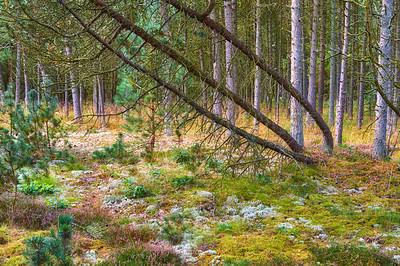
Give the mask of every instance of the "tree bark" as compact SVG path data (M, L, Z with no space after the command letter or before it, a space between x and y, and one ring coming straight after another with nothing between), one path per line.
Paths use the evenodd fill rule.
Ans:
M203 80L202 85L202 101L203 107L207 109L207 85ZM205 68L204 55L203 50L204 49L200 48L200 67L203 72L206 72Z
M3 75L1 61L0 64L0 103L3 104L4 102L4 94L5 88L4 77Z
M291 34L292 38L291 43L291 83L298 91L302 91L302 52L301 23L301 0L292 0L291 11ZM301 106L295 98L292 98L291 105L291 134L296 141L302 146L304 145L303 124L302 114L302 110Z
M346 88L347 74L346 76L347 68L347 60L349 41L350 14L350 6L351 2L346 2L345 5L344 15L345 15L343 44L342 53L341 71L340 75L339 94L338 105L336 113L335 130L336 135L335 142L336 145L341 145L342 143L343 123L346 94Z
M393 13L393 0L382 0L381 22L380 33L380 40L379 44L380 52L379 57L378 82L385 95L390 90L391 84L390 78L391 50L391 20ZM373 157L376 159L382 159L387 156L386 139L387 105L382 96L378 93L375 111L376 117L375 128L375 132L373 146Z
M16 66L16 76L15 83L16 81L15 88L15 105L16 105L20 102L21 92L21 66L22 50L21 45L18 41L17 45L17 49Z
M332 0L332 4L331 11L332 13L331 18L332 16L331 25L331 48L330 71L330 80L329 103L329 125L334 125L335 118L335 114L334 110L335 106L335 100L337 81L336 74L336 54L335 56L336 49L335 51L336 43L336 31L335 29L337 25L336 24L336 0Z
M213 78L219 83L221 83L221 68L220 43L218 38L218 34L214 31L213 32L212 40L213 44ZM215 90L213 102L214 100L214 113L218 116L222 116L222 96L217 90L216 92ZM210 15L213 20L216 17L215 10L214 9Z
M72 68L70 68L70 84L72 95L72 100L74 115L74 120L79 121L81 120L81 115L82 117L81 111L79 97L79 90L77 87L76 81L76 77L74 72ZM70 59L71 55L71 46L67 44L66 49L66 53L67 59Z
M173 99L171 91L165 90L165 95L163 99L163 104L165 112L164 119L164 134L167 136L171 136L173 135L173 131L171 127L171 119L172 121L171 108L173 103ZM168 11L167 5L163 2L161 2L160 5L161 16L164 24L163 31L165 35L169 38L169 31L170 25ZM166 62L169 59L165 58Z
M98 105L98 85L99 87L97 77L97 75L94 80L93 91L93 113L97 115L98 113L99 115L98 108L99 110Z
M65 74L65 89L64 102L65 114L66 118L69 114L68 97L68 91L69 85L68 87L69 81L68 74Z
M261 56L261 24L260 20L261 14L261 5L260 0L257 0L256 7L256 20L255 41L255 51L257 55L257 56ZM261 80L262 82L261 70L257 65L256 67L255 77L254 84L254 106L257 111L260 111L260 106L261 100L260 96L261 90ZM259 122L255 118L254 120L254 130L258 131L259 126Z
M106 126L105 117L105 110L104 91L104 83L101 78L100 80L100 75L97 75L98 93L97 92L98 98L98 111L99 109L98 115L100 115L101 127L102 128L104 128Z
M81 81L79 84L79 93L80 111L82 115L83 113L83 85Z
M226 64L226 85L229 90L237 94L237 69L234 60L235 49L233 45L228 41L225 42L226 54L225 62ZM224 0L225 22L225 26L227 30L233 34L235 34L235 16L236 0ZM227 101L227 117L228 121L234 125L236 119L235 115L236 111L235 103L229 99ZM226 132L230 135L229 131Z
M364 114L364 99L365 85L364 81L366 66L366 57L365 59L367 40L367 32L364 33L361 55L360 69L359 73L360 77L358 91L358 101L357 126L357 130L361 130L363 124ZM367 21L368 17L366 17L365 28L366 30L367 25Z
M400 78L400 69L399 65L400 53L400 43L399 39L400 33L400 20L399 16L395 16L396 29L396 33L394 38L395 42L395 58L396 58L394 78L394 84L396 84L396 86L394 86L394 103L395 107L399 108L400 106L400 98L399 100L400 94L399 86ZM397 126L399 116L394 113L392 117L393 122L392 123L393 130L395 130ZM397 2L396 5L396 11L399 11L399 2Z
M349 117L350 120L353 120L353 109L354 91L354 87L353 89L354 84L354 80L355 72L354 74L355 65L356 63L354 59L351 60L350 70L349 75L350 73L350 79L348 93L349 93L348 97L347 106L347 110Z
M312 29L311 37L310 60L310 71L309 75L308 94L308 100L313 107L316 107L316 81L317 59L317 50L318 40L317 36L318 26L318 16L319 4L319 0L314 0L313 10ZM308 112L306 115L306 127L312 127L314 123L311 116Z
M320 115L324 114L323 113L324 90L325 72L325 30L326 32L325 20L326 14L324 4L324 0L320 0L321 25L320 40L319 66L318 87L317 106L317 110Z
M27 108L29 104L29 100L30 84L29 77L28 73L27 64L26 54L24 53L23 53L23 62L24 80L24 87L25 105Z

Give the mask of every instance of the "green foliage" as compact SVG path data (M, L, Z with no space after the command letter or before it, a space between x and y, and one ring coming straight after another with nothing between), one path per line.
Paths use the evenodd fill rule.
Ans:
M125 187L124 192L125 196L129 198L141 198L153 195L153 192L149 189L146 188L145 185L136 185L135 181L133 179L126 178L123 182Z
M23 254L28 261L32 265L41 265L45 264L54 265L72 265L72 260L70 256L71 249L69 244L72 236L72 228L73 216L68 214L61 214L58 219L58 229L57 236L53 230L47 237L41 236L35 236L31 238L25 240L26 248L25 252Z
M29 195L44 195L53 194L59 190L55 189L53 185L42 183L35 181L33 181L28 184L22 184L18 186L18 190L23 193Z
M185 216L179 213L178 214L174 214L169 216L164 217L164 221L166 222L166 225L162 227L163 232L162 230L161 238L165 239L171 243L175 245L180 243L183 239L183 233L187 231L188 230L188 226L187 225L183 223Z
M224 266L248 266L252 265L252 262L248 260L242 260L234 261L236 260L226 259L228 260L224 260L223 263Z
M400 212L396 212L382 211L378 210L376 214L377 214L378 218L377 221L382 227L387 229L391 229L391 227L395 225L399 226L400 224Z
M194 178L192 175L192 177L185 175L186 176L179 177L175 177L172 179L172 183L174 187L179 188L183 186L185 186L193 183Z
M189 150L181 149L176 149L174 153L174 157L173 158L176 163L183 164L187 164L187 165L191 164L196 161L194 160L196 159L195 155L190 152Z
M208 169L217 170L221 169L222 167L222 163L217 160L218 159L212 158L208 158L207 163L206 161L206 166Z
M64 135L62 127L60 127L60 120L55 118L55 113L57 109L57 105L56 98L45 97L42 102L37 103L36 96L36 91L32 90L30 93L31 100L26 113L19 105L15 106L13 95L9 92L5 92L4 105L0 105L0 111L6 114L9 118L9 125L0 127L0 184L4 184L11 181L16 188L18 182L17 177L17 172L24 167L36 166L36 168L47 170L50 158L54 158L54 140Z
M54 199L50 199L48 203L48 205L54 208L62 210L69 208L69 206L68 202L65 201L61 199L59 200Z
M228 225L224 223L220 223L222 224L218 224L217 229L216 228L217 232L227 232L233 230L233 227Z
M257 174L256 178L257 180L261 185L272 184L271 178L270 175L266 174L259 174L261 173Z
M170 248L168 248L156 245L144 244L140 243L136 243L127 247L116 251L110 258L102 262L98 265L147 265L151 266L166 265L184 265L184 263L181 259L179 255Z
M98 160L115 159L121 160L125 158L126 158L127 154L126 148L124 143L123 140L123 133L118 133L118 137L116 142L111 145L113 146L109 147L103 147L104 151L94 151L92 156L93 158Z
M398 265L393 259L386 255L380 254L378 250L365 247L360 247L352 245L335 245L328 248L323 248L315 247L311 248L312 254L316 263L326 265L379 265Z

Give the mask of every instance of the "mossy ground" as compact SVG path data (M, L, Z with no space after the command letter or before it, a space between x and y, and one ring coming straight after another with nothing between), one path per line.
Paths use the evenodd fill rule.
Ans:
M203 236L193 253L199 266L220 262L262 264L297 264L314 265L317 261L315 249L327 250L331 246L338 245L377 248L380 254L390 257L400 254L400 166L396 152L392 160L373 161L369 154L372 133L350 132L350 124L345 129L348 144L336 147L331 158L320 153L320 165L310 167L285 162L281 165L279 159L268 169L265 178L261 179L250 173L232 175L232 171L225 171L224 164L229 151L212 152L210 145L204 145L194 164L179 164L174 159L174 149L188 149L199 140L200 134L192 132L180 139L173 137L158 137L153 158L139 157L144 149L138 142L135 134L125 134L124 139L130 151L140 159L138 163L131 165L112 160L104 162L95 161L91 157L92 152L115 142L121 119L110 124L111 130L96 130L88 135L79 131L71 133L69 140L73 145L72 151L77 157L77 162L67 166L51 166L51 178L47 180L59 188L60 192L53 197L67 201L70 205L80 209L102 208L105 200L111 197L119 198L124 196L123 180L129 178L153 191L153 195L140 199L133 199L134 206L107 209L111 218L110 222L121 226L131 224L142 225L154 220L162 221L166 217L171 217L171 208L182 207L184 218L175 217L169 218L178 233L191 233L197 236ZM78 263L84 263L86 251L95 250L101 260L110 255L114 247L110 246L102 234L108 225L93 224L83 229L76 227L74 254ZM24 248L23 240L35 233L22 229L12 229L5 224L0 230L0 258L7 265L22 265L26 263L21 255ZM238 208L250 202L274 207L278 215L257 218L251 221L240 218L226 221L223 210L229 196L235 196L239 199ZM190 212L191 207L205 210L206 222L198 223ZM173 183L175 177L192 176L194 181L178 187ZM320 137L306 138L307 145L319 153ZM215 168L206 166L206 157L213 155L223 166ZM212 200L198 196L197 191L209 191L216 197ZM215 250L217 254L196 255L207 249ZM88 174L76 174L72 171L91 170ZM149 205L154 205L156 209L146 212ZM293 228L286 228L281 224L291 224ZM361 253L372 258L374 253ZM317 133L317 129L310 129L308 133ZM261 131L259 135L271 135ZM329 187L335 188L327 192Z

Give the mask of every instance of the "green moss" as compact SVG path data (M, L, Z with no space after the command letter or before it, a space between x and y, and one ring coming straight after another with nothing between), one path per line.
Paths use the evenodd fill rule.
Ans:
M309 257L309 253L305 244L292 243L287 235L262 232L264 233L255 233L245 234L238 236L233 236L227 235L219 239L219 244L217 250L222 258L238 260L249 260L255 263L261 263L270 262L271 258L278 257L286 260L303 261Z
M23 255L16 255L18 256L13 256L4 260L4 265L13 266L26 265L28 262L24 257Z

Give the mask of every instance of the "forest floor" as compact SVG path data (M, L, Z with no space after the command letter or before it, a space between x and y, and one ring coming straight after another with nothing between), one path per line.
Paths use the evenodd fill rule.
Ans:
M230 154L230 150L220 150L215 154L209 145L200 145L200 134L193 134L179 138L162 136L157 139L153 158L148 158L138 135L124 133L123 140L128 152L127 158L94 160L92 156L94 151L102 150L104 146L111 147L117 140L118 130L93 130L90 134L80 131L70 132L68 139L76 161L67 165L56 161L52 162L49 175L40 181L53 185L59 190L54 195L36 196L46 202L58 201L66 203L71 208L85 210L95 218L82 226L74 228L74 236L71 243L73 260L76 265L92 265L107 259L121 244L115 244L105 232L114 226L120 231L130 228L146 228L146 241L171 248L180 254L186 263L198 265L280 265L284 264L313 265L319 264L340 265L395 265L400 262L400 165L397 159L382 161L373 161L368 153L371 147L365 144L355 145L345 145L335 148L333 157L320 156L320 164L311 167L289 163L280 164L280 159L271 160L268 170L258 174L234 174L223 166L229 156L236 158L241 154ZM0 229L0 265L25 265L27 262L22 254L25 248L24 241L27 237L48 232L13 228L5 224ZM136 237L141 234L135 231L134 236L122 233L120 241L128 243L130 237L136 241L145 241Z

